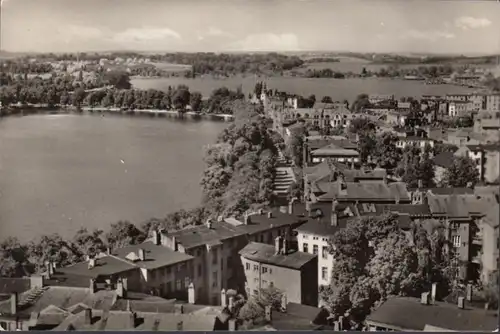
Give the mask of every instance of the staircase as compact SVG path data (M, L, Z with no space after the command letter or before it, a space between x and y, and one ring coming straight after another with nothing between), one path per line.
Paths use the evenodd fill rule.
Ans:
M274 182L274 193L280 197L287 197L289 187L296 181L293 171L289 164L287 162L283 154L280 149L276 146L278 153L278 166L276 170L276 176Z
M36 287L27 292L27 293L22 300L19 301L18 305L22 307L23 306L31 305L42 295L45 290L45 289L40 287Z

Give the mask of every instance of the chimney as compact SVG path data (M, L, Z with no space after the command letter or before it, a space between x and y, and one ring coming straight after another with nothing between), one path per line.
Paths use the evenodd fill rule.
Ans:
M96 288L95 279L91 278L90 280L90 284L89 289L90 287L90 293L93 294L96 292Z
M489 304L487 301L484 306L484 308L485 310L489 310Z
M431 295L431 299L432 303L435 303L436 299L437 287L437 283L433 283L432 286Z
M31 276L30 279L30 288L32 289L36 287L37 288L43 288L44 286L44 277L42 276Z
M86 325L91 325L92 323L92 309L88 308L83 312L85 312L84 315L85 316L84 319Z
M141 248L139 249L138 250L138 256L141 261L145 261L145 250Z
M88 269L90 270L94 268L96 263L96 260L93 258L89 258L88 263Z
M293 199L289 202L288 207L288 214L292 215L294 212L294 200L296 199Z
M228 322L228 330L231 331L236 331L236 320L234 319L229 319Z
M119 298L123 298L124 296L124 291L123 282L119 279L116 284L116 293Z
M472 301L473 288L471 283L467 284L466 291L466 300L470 302L471 301Z
M465 307L465 301L464 297L458 297L458 308L460 309L464 309Z
M340 331L340 326L338 321L335 321L334 324L334 331L336 332Z
M10 302L11 306L11 315L15 315L17 314L18 302L18 296L17 292L15 292L11 294Z
M258 211L259 215L263 215L264 214L264 210L263 209L259 209Z
M152 231L153 243L156 245L161 245L160 232L158 230L154 230Z
M136 327L137 321L137 314L134 312L130 312L129 317L129 324L128 328L130 329L134 329Z
M207 219L206 223L206 227L209 229L212 229L212 221L211 219Z
M287 255L288 253L289 242L287 237L285 237L284 239L283 237L282 248L282 253L283 255Z
M126 278L122 278L121 280L122 282L124 297L125 298L127 297L128 287L128 279Z
M423 187L423 182L420 178L418 181L418 189L422 189Z
M107 247L107 255L112 255L112 251L111 247Z
M281 300L281 308L283 312L286 312L287 308L287 303L288 305L287 298L286 294L283 294Z
M244 216L244 222L242 222L246 225L250 224L251 221L250 216L249 214L245 213Z
M234 297L232 296L231 295L228 299L228 308L230 312L232 312L234 307Z
M52 273L51 266L50 262L46 262L45 264L46 270L46 275L49 280L52 276Z
M53 262L49 262L48 265L48 269L49 275L50 277L54 275L54 269Z
M183 329L183 321L179 321L177 324L177 329L178 331L182 331Z
M276 255L280 254L282 247L282 238L283 237L279 236L275 238L275 253Z
M191 282L188 287L188 302L191 304L195 304L195 291L194 284Z
M270 307L269 305L265 307L265 318L267 322L271 322L272 320L272 310L271 305Z
M339 331L343 331L344 319L344 317L343 316L339 316L338 321Z
M425 292L421 294L421 304L424 305L429 305L429 293L427 292Z
M307 140L306 138L306 142L303 143L303 166L304 168L308 166L308 147Z
M271 211L270 210L267 214L267 216L269 219L273 218L273 215Z
M398 192L396 192L394 196L395 198L395 204L399 204L400 200L400 197Z
M221 291L221 304L222 308L225 308L227 306L227 302L226 291L227 290L223 289Z

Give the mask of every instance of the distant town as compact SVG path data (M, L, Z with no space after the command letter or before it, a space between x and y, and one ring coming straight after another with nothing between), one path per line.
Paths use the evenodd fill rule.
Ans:
M251 330L412 331L498 331L498 257L500 198L500 79L495 57L421 57L363 54L250 54L180 53L143 55L132 52L107 54L60 54L26 55L0 60L0 122L12 117L53 114L159 118L227 121L227 125L205 152L201 203L140 224L125 221L113 222L104 230L79 229L72 239L49 233L27 243L11 236L0 243L0 330L73 330L226 331ZM354 100L320 92L300 94L274 83L285 77L297 80L375 80L417 84L436 94L401 95L397 92L358 91ZM135 79L182 78L184 83L141 90L133 83ZM348 57L365 60L359 71L343 70L336 66ZM210 94L206 95L188 84L211 79ZM252 80L251 87L225 85L227 81ZM439 86L446 86L447 93L440 93Z

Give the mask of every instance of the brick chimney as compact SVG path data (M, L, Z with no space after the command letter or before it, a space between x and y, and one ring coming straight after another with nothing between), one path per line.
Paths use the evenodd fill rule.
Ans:
M234 319L229 319L228 322L228 330L231 331L236 331L236 320Z
M89 258L88 263L88 269L90 270L94 268L96 264L96 259L92 258Z
M273 215L271 211L270 210L267 214L267 216L269 219L273 218Z
M207 219L205 224L208 229L212 229L212 221L209 217L209 219Z
M30 279L30 288L32 289L36 287L37 288L43 288L44 286L44 276L31 276Z
M221 304L222 308L225 308L227 305L227 300L226 291L227 290L223 289L221 291Z
M116 284L116 293L119 298L124 298L125 291L124 290L123 283L121 279L119 279Z
M285 237L284 239L283 237L282 246L282 252L280 252L284 255L287 255L289 250L289 241L287 237Z
M124 298L126 298L128 290L128 279L126 278L122 278L121 280L122 282L124 294Z
M399 204L400 200L400 197L398 192L396 191L394 195L395 199L395 204Z
M465 298L463 297L458 297L458 308L460 309L464 309L465 307Z
M436 299L437 287L437 283L433 283L432 286L431 295L431 299L432 303L435 303Z
M139 249L138 250L138 256L141 261L145 261L146 257L145 259L145 250L141 248Z
M47 270L50 278L51 277L54 275L54 269L53 264L52 262L48 262L47 266Z
M228 308L230 312L232 312L234 307L234 297L232 296L231 295L228 299Z
M296 199L294 198L289 202L288 207L288 214L292 215L293 213L294 215L294 203Z
M88 308L84 310L84 321L86 325L91 325L92 323L92 309Z
M195 304L195 288L193 283L191 282L188 287L188 302L191 304Z
M423 187L423 182L420 178L418 181L418 189L422 189Z
M338 321L339 331L343 331L344 323L344 318L343 316L339 316Z
M152 240L155 245L161 245L161 235L159 231L155 229L155 230L152 231Z
M251 222L250 215L247 213L244 214L244 219L243 223L246 225L250 224Z
M96 284L95 279L91 278L90 281L89 290L90 288L90 293L93 294L96 292Z
M287 298L286 294L283 294L281 300L281 308L283 312L286 312L287 308L287 303L288 305Z
M467 284L466 289L466 300L470 302L471 300L472 302L473 289L472 284L468 283L470 284Z
M268 305L269 306L265 306L265 318L267 322L271 322L272 320L272 307Z
M425 292L421 294L421 304L425 305L429 305L429 293L427 292Z
M275 238L275 254L277 255L281 253L282 247L282 238L283 237L279 236Z
M12 315L16 315L17 314L18 304L18 296L17 292L15 292L11 294L10 303L10 311Z

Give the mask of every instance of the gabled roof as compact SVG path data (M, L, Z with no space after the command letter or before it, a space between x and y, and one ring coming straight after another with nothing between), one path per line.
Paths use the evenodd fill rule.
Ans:
M468 306L464 309L459 309L457 305L440 302L436 302L435 305L422 305L420 299L407 297L395 297L389 299L367 317L367 322L383 325L388 325L399 330L422 331L427 325L459 331L494 331L498 326L498 321L495 315L496 311L486 311L483 309L476 309Z
M275 245L272 245L254 242L251 242L238 252L243 257L258 262L299 270L306 264L316 258L318 256L311 254L297 251L284 255L275 253Z

